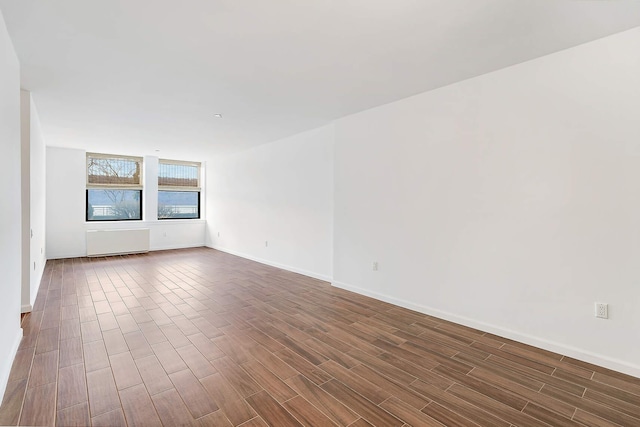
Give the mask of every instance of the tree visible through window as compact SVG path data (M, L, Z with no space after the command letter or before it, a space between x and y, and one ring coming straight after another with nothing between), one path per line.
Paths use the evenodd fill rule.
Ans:
M87 153L87 200L86 221L142 220L142 158L100 154Z

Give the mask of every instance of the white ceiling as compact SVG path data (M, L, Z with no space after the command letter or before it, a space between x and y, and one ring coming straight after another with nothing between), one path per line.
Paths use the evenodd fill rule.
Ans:
M336 118L515 64L640 25L640 0L593 1L557 0L61 0L0 0L0 6L21 63L23 87L33 92L47 144L114 153L151 154L158 148L160 156L195 159L248 148L325 124ZM223 119L213 117L222 112Z

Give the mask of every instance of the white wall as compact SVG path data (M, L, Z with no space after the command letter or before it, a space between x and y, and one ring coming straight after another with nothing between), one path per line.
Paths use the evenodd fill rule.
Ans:
M47 258L45 253L46 241L46 147L35 102L31 98L30 107L30 222L33 233L30 242L30 305L33 306L40 284Z
M30 91L21 90L21 171L22 211L22 286L21 309L23 313L31 311L35 300L46 262L46 256L44 252L45 242L45 188L46 184L45 167L45 146L38 115Z
M208 169L207 242L208 246L265 263L327 280L332 276L332 255L333 172L332 168L333 136L333 126L327 126L213 161Z
M21 163L20 167L21 173L21 237L22 241L21 254L21 312L30 312L32 308L30 301L30 277L31 273L30 264L30 105L31 99L29 91L20 90L20 124L21 146Z
M101 229L150 228L150 249L156 250L203 246L205 242L205 220L168 220L158 221L153 214L148 215L145 210L156 205L145 199L158 196L149 185L148 181L153 178L150 167L145 166L145 187L143 191L143 209L144 221L85 222L86 194L86 152L82 150L56 147L46 147L46 173L47 177L46 200L47 222L46 254L49 259L86 256L86 231ZM147 156L144 163L155 163L157 172L157 157ZM125 153L108 153L112 154L127 154Z
M47 178L46 199L46 233L46 253L48 259L85 256L86 252L85 221L85 189L86 175L84 167L86 161L85 152L81 150L51 147L46 147L46 174Z
M21 284L21 172L20 105L20 73L18 60L7 32L1 12L0 13L0 151L0 197L2 204L0 211L0 269L2 276L0 283L0 402L4 393L12 364L22 333L19 322L20 316Z
M334 284L409 307L640 376L640 262L640 28L341 119L336 124L335 159ZM610 320L594 318L595 301L609 302ZM372 271L372 261L379 261L379 271Z

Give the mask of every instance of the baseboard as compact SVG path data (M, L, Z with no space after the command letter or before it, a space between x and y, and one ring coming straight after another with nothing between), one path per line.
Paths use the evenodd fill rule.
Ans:
M640 378L640 365L630 363L580 349L575 347L533 336L483 322L407 301L337 281L333 281L331 285L343 289L425 314L460 324L469 327L487 332L510 339L580 360L589 363L627 374L635 377Z
M29 305L22 305L21 308L21 313L27 313L31 312L33 308L31 304L27 304Z
M225 248L221 247L211 246L206 246L226 253L227 253L257 262L263 264L278 268L296 273L324 281L331 282L332 277L322 274L302 269L287 265L256 257L243 253Z
M63 259L78 258L82 258L87 256L86 252L82 253L73 253L53 254L47 254L47 260Z
M144 250L140 251L132 251L124 252L104 253L100 253L88 255L85 255L86 257L91 258L98 258L114 256L123 255L132 255L148 253L150 251Z
M203 247L205 246L204 242L200 242L195 244L171 245L163 246L155 246L150 248L150 252L157 251L176 249L182 249L198 247ZM79 258L83 258L88 256L86 253L53 254L47 258L49 259L60 259ZM94 257L100 257L107 256L103 254L101 255L94 255ZM118 253L113 255L119 255Z
M19 328L15 339L10 350L9 357L5 360L1 361L2 365L0 367L0 402L2 402L8 381L13 362L20 344L21 340L23 336L23 332L22 328Z
M204 242L200 242L202 243L192 244L175 245L161 246L157 246L150 248L150 251L160 251L164 250L181 249L192 248L203 247L205 246Z

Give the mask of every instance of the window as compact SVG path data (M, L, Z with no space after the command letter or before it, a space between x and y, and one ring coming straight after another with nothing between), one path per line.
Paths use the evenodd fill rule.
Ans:
M167 160L160 160L158 170L158 219L195 219L200 218L200 163L192 162L186 162Z
M142 158L91 153L87 153L87 185L86 208L86 221L94 221L142 220Z

